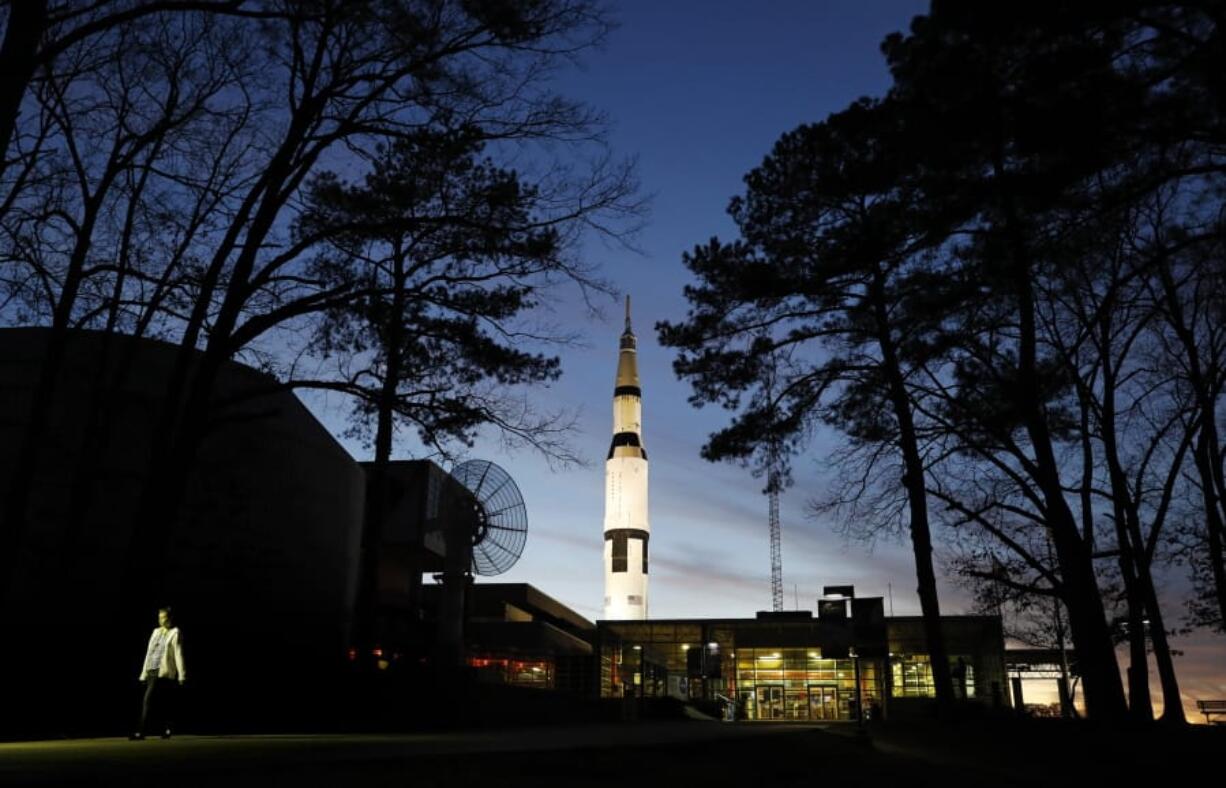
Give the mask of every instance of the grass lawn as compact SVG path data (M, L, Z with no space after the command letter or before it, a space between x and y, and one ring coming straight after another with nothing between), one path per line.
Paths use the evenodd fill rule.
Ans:
M276 786L492 786L502 787L663 785L684 788L710 786L848 788L852 786L1045 786L1156 783L1158 788L1188 777L1202 767L1219 768L1226 748L1226 728L1178 731L1109 729L1057 721L994 720L950 724L879 724L863 735L851 726L829 727L684 722L575 726L461 733L369 736L193 737L138 742L110 739L0 745L0 785L75 785Z

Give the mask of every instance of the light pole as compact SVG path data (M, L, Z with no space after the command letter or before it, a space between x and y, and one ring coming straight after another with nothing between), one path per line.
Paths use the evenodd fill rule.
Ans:
M639 653L640 662L638 671L639 681L638 693L640 701L640 707L642 706L644 695L645 697L645 684L646 680L645 669L645 658L642 645L635 645L631 648Z
M849 655L853 661L854 680L855 684L856 712L856 719L858 727L863 725L863 719L862 698L859 659L856 649L853 645L849 650Z

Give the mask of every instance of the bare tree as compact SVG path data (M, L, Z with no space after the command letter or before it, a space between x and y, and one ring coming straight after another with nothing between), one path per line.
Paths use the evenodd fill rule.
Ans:
M1191 549L1186 552L1202 596L1193 604L1194 623L1226 630L1226 452L1222 443L1220 413L1226 382L1226 319L1226 271L1222 267L1223 254L1219 226L1208 229L1212 242L1189 247L1183 233L1155 239L1155 275L1147 280L1162 321L1162 347L1191 409L1189 426L1193 433L1192 466L1187 476L1199 503L1188 534Z
M40 72L58 68L60 58L83 46L88 48L98 39L151 17L180 13L212 13L255 18L273 18L279 13L274 3L260 3L243 0L93 0L86 2L39 0L6 0L0 7L4 28L3 40L0 44L0 72L6 76L0 83L0 183L12 190L17 187L4 179L9 164L37 155L38 147L24 147L18 122L32 85L38 81ZM10 154L15 136L19 144ZM14 182L20 187L22 178Z
M328 167L350 167L375 158L378 143L409 137L422 128L471 128L489 143L507 146L534 140L584 144L595 139L600 119L584 107L553 96L542 86L556 63L598 40L608 26L603 14L585 0L558 1L488 6L454 2L411 4L318 2L296 17L286 4L286 18L260 25L259 35L272 77L261 94L285 111L268 138L270 153L203 262L193 304L182 325L180 347L158 423L151 477L133 536L131 580L157 586L157 566L197 450L206 435L214 381L223 363L270 332L312 315L342 306L358 295L350 283L325 281L307 270L312 252L333 230L293 234L294 216L300 211L302 190L312 175ZM145 586L132 592L144 596L151 590Z
M46 148L21 194L15 194L0 222L4 234L3 281L8 289L9 305L23 322L46 322L52 332L35 387L12 477L6 480L3 518L6 547L18 544L24 531L32 480L37 476L47 419L55 402L64 355L73 329L93 327L142 332L164 312L171 292L183 282L182 254L166 254L170 238L184 249L200 228L200 218L182 234L171 230L181 217L165 220L196 164L217 146L209 140L220 130L224 139L242 124L242 110L216 107L219 100L241 77L235 61L243 53L210 16L180 16L144 18L66 51L36 82ZM189 188L198 215L219 199L218 193ZM5 549L5 578L15 551Z

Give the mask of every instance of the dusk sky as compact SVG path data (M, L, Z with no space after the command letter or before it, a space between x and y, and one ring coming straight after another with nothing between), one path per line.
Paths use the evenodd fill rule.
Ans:
M654 323L685 317L683 252L715 235L731 240L736 229L724 211L729 199L742 190L742 176L760 162L778 136L801 123L818 121L862 95L880 95L888 86L888 74L878 47L882 38L926 10L927 2L897 0L797 2L699 2L624 0L614 6L620 23L602 51L586 54L581 68L561 76L558 90L606 112L612 125L610 140L615 154L637 157L643 192L653 199L648 224L636 240L641 254L592 243L585 252L617 289L632 296L643 392L644 438L650 460L651 584L650 617L747 617L770 606L767 504L761 481L739 466L704 462L697 453L708 434L726 423L730 415L716 408L696 410L688 404L689 386L673 376L671 352L657 345ZM540 394L540 407L580 409L580 428L571 441L589 465L557 472L528 450L506 455L493 440L473 447L471 457L493 459L512 473L526 500L530 522L526 554L500 581L528 582L593 620L600 615L604 460L610 439L612 390L621 322L620 303L604 300L604 321L591 319L576 298L556 302L556 321L582 336L584 346L563 351L563 379ZM804 504L823 489L825 447L819 439L796 464L796 484L781 497L785 605L812 609L823 584L854 584L859 595L891 595L895 614L919 614L910 546L904 543L845 544L828 522L811 519ZM1226 695L1226 639L1200 633L1173 641L1186 654L1177 663L1185 699ZM305 400L336 436L344 430L347 403L336 397L308 396ZM966 592L943 582L941 604L947 614L969 613ZM355 458L365 459L369 452L355 441L344 441ZM1171 603L1170 619L1179 619L1183 605ZM410 443L398 455L412 456Z

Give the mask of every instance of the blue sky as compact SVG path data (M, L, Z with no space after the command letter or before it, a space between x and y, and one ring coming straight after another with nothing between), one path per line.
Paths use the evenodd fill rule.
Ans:
M670 352L657 346L654 323L684 318L686 305L681 291L689 278L680 260L683 252L715 235L731 239L736 231L724 211L729 199L741 191L743 175L759 163L778 136L801 123L818 121L862 95L880 95L889 84L879 41L927 9L920 0L713 2L625 0L613 6L620 25L602 50L588 54L578 68L559 75L558 90L604 111L612 122L610 142L616 154L637 157L644 192L652 196L652 216L637 239L638 253L591 243L585 254L619 290L632 294L644 397L644 438L650 458L651 584L649 593L651 617L747 616L770 606L767 506L760 482L738 466L707 464L697 453L707 435L727 422L727 414L713 407L695 411L687 402L690 388L673 377ZM503 464L517 480L529 508L530 530L524 558L499 580L531 583L591 619L598 617L603 593L602 563L603 465L611 430L611 399L620 327L620 303L604 302L605 320L591 318L576 298L555 303L554 319L581 337L584 346L563 351L564 378L538 395L540 407L579 410L579 428L572 441L589 465L557 473L531 452L505 453L492 438L470 453ZM823 489L822 461L829 440L818 440L797 466L797 484L782 496L784 585L787 604L811 609L822 585L854 583L861 595L891 595L896 614L919 613L909 544L845 544L827 522L809 518L804 504ZM1199 636L1176 643L1187 651L1181 676L1188 697L1218 697L1226 690L1225 680L1210 666L1226 657L1221 637ZM317 395L307 402L337 436L343 431L345 402ZM965 592L944 584L941 604L948 613L968 612ZM360 445L347 443L356 458L368 455Z

